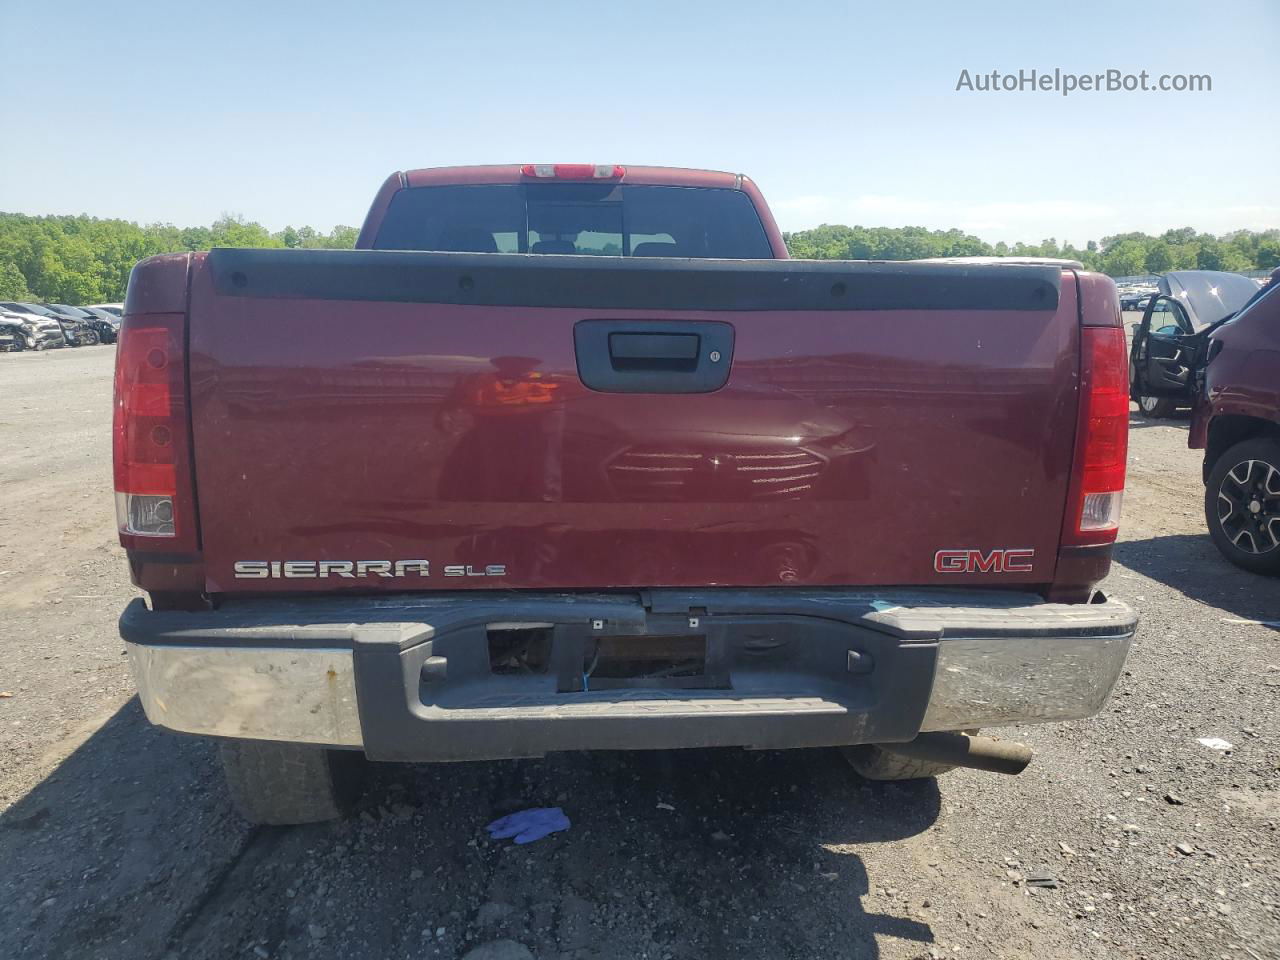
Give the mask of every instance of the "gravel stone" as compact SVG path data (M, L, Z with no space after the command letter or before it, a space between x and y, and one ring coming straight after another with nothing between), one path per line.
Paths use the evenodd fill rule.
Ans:
M534 960L534 956L528 948L518 942L503 939L482 944L468 951L464 956L463 960Z
M476 921L477 926L483 928L493 927L501 924L510 918L515 912L515 908L509 904L491 901L482 905L477 912Z

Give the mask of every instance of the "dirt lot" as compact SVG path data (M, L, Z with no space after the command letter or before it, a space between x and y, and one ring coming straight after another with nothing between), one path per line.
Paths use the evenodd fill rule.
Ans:
M1111 704L1093 721L1018 730L1039 756L1018 779L961 771L920 786L862 783L831 751L560 755L541 761L378 769L357 818L308 828L251 829L230 810L208 743L153 731L134 698L114 619L132 591L113 532L109 447L112 346L42 354L0 355L0 731L0 954L10 957L141 958L163 957L524 958L1165 957L1280 957L1280 719L1280 632L1249 620L1280 620L1280 585L1225 565L1204 533L1198 455L1185 449L1186 422L1134 423L1124 535L1107 589L1142 610L1139 640ZM573 829L524 848L492 843L481 829L493 817L528 805L564 806ZM1045 867L1058 877L1057 889L1028 888L1023 875ZM1219 736L1235 746L1224 754L1196 742Z

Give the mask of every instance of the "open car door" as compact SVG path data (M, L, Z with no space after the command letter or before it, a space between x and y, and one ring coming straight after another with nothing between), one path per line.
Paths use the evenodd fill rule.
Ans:
M1164 415L1155 411L1158 406L1170 411L1172 406L1191 404L1196 386L1195 370L1205 337L1196 332L1184 306L1175 296L1157 295L1150 299L1141 321L1135 329L1130 354L1130 397L1149 415ZM1164 404L1156 404L1157 400L1170 401Z
M1215 326L1236 314L1258 293L1258 283L1241 275L1219 271L1172 271L1161 277L1158 284L1159 294L1152 297L1134 334L1131 348L1130 395L1146 415L1156 417L1168 416L1178 406L1192 405L1199 387L1199 375L1203 367L1210 333Z

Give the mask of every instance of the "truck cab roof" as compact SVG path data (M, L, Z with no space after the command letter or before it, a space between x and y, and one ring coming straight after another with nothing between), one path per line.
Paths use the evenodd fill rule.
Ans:
M592 165L582 164L503 164L496 165L456 166L412 169L391 175L406 187L438 185L520 183L541 180L613 180L621 183L653 185L729 188L741 188L748 179L741 174L719 171L674 167L615 165L599 165L621 172L618 176L599 178L576 176L530 176L524 172L529 167L579 170Z
M633 253L627 232L613 221L622 218L636 230L639 255L652 256L788 259L783 237L757 186L746 176L727 172L670 167L555 163L441 167L399 171L387 177L372 203L356 243L356 249L437 249L479 252L563 253L604 252ZM646 230L641 221L684 222L683 239L668 230ZM645 218L641 193L655 201L662 192L668 194L659 215ZM573 243L580 233L595 234L595 246ZM695 238L701 224L719 238ZM544 214L537 226L529 220L534 210ZM592 229L593 221L614 225ZM547 243L538 243L531 237L534 231ZM662 241L677 241L669 252ZM677 201L671 194L688 189ZM728 220L716 216L717 211L731 215ZM756 234L748 243L744 231ZM477 236L487 226L489 237ZM440 205L457 209L446 213Z

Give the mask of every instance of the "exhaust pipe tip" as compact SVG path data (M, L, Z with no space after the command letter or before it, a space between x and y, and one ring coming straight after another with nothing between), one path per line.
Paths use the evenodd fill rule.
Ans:
M957 732L922 733L910 742L878 744L880 748L888 752L912 758L1009 775L1017 775L1027 767L1034 755L1032 749L1023 743Z

